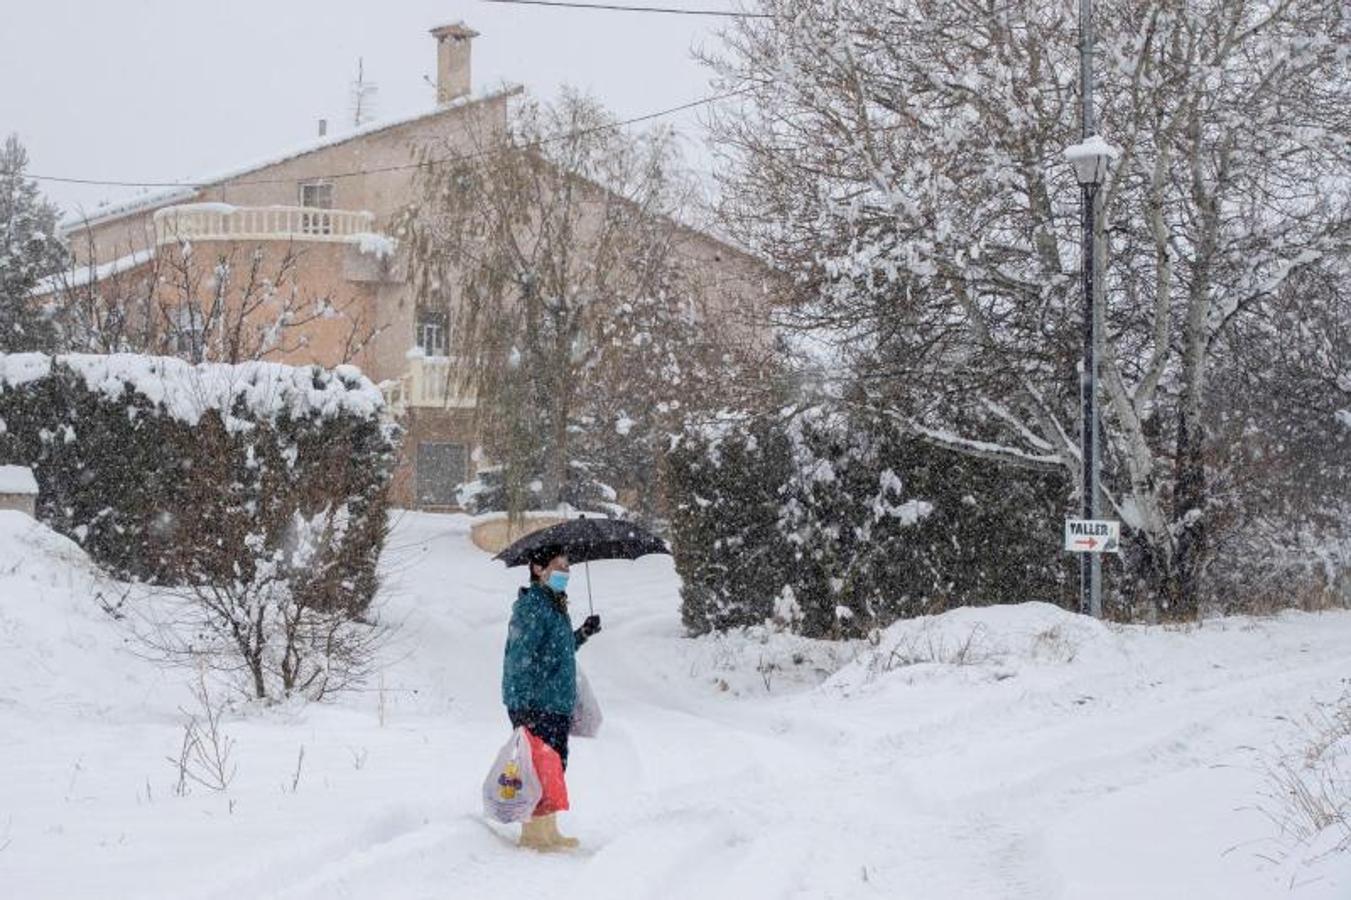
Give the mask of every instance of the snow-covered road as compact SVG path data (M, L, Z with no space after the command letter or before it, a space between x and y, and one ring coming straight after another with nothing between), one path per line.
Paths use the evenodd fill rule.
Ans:
M184 679L108 646L118 631L89 601L88 575L57 541L18 534L12 520L0 517L0 836L0 896L22 898L616 898L990 898L1316 898L1351 898L1351 869L1343 857L1308 866L1263 861L1280 850L1273 824L1262 814L1263 763L1316 701L1336 698L1351 685L1351 612L1213 621L1193 630L1111 628L1038 604L970 610L895 626L877 647L832 648L783 636L683 639L676 582L669 558L592 565L596 600L606 628L580 655L608 717L599 739L575 741L569 777L573 806L562 825L583 840L582 852L548 857L515 849L510 830L485 823L478 808L480 781L508 730L497 692L506 619L518 580L471 546L463 517L404 514L387 550L386 614L401 626L381 683L337 706L256 710L228 721L239 772L228 794L171 795ZM584 580L579 575L573 605L585 607Z

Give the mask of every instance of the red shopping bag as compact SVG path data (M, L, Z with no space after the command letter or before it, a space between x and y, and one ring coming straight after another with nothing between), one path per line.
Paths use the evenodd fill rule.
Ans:
M547 815L569 809L568 795L561 758L556 751L527 728L524 732L530 743L533 766L543 791L541 799L535 809L535 816Z

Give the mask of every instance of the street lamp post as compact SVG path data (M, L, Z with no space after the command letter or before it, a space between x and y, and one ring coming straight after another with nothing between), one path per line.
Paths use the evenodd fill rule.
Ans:
M1102 278L1099 270L1096 221L1099 189L1105 180L1110 162L1119 153L1097 134L1093 104L1092 56L1093 49L1092 0L1080 0L1082 130L1081 142L1066 149L1065 155L1074 168L1077 180L1081 187L1081 213L1082 235L1081 267L1083 302L1083 352L1081 378L1082 515L1085 520L1097 520L1099 512L1099 460L1096 404L1098 363L1098 324L1096 311L1102 308ZM1081 554L1081 613L1101 618L1101 556L1097 553Z

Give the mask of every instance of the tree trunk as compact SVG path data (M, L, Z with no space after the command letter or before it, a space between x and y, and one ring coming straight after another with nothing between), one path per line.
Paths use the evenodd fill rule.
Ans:
M246 656L253 679L257 699L266 699L267 693L264 671L264 655L266 643L264 624L266 609L260 606L252 620L253 646Z
M567 475L568 459L568 429L569 407L568 397L564 395L566 391L561 385L553 403L550 440L550 454L545 466L542 505L548 508L556 507L561 503Z
M251 654L247 659L249 668L252 678L256 699L266 699L267 695L263 669L262 653Z
M546 382L551 390L546 408L550 411L549 457L544 462L542 505L549 509L561 504L568 473L568 428L572 403L574 375L570 361L572 329L566 327L566 317L558 314L555 318L555 346L548 362L553 374Z
M1206 481L1204 466L1202 426L1185 407L1179 416L1174 482L1175 551L1164 596L1165 607L1162 611L1166 618L1177 620L1195 619L1198 614L1201 576L1204 559L1206 530L1205 525Z

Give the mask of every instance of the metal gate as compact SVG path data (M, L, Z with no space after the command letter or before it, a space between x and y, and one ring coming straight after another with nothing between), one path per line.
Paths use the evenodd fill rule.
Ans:
M416 461L416 477L418 505L443 507L458 505L455 488L467 479L467 454L465 445L451 443L423 442L418 445Z

